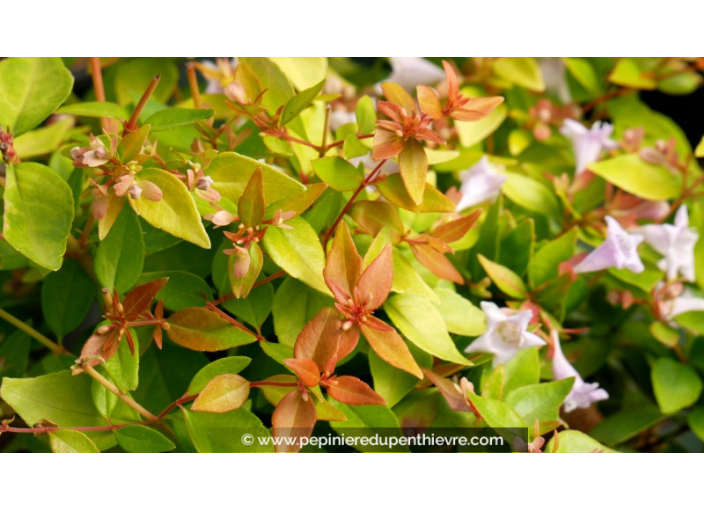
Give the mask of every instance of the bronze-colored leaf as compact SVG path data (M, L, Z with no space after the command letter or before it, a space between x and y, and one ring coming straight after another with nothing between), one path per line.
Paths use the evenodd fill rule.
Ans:
M192 405L191 410L196 411L219 413L224 413L241 407L248 400L250 389L249 381L238 375L234 374L222 374L211 380L200 393Z
M437 238L446 243L451 243L460 240L471 228L475 223L481 214L481 208L468 215L444 224L436 228L431 232L432 236Z
M365 383L356 377L348 376L340 376L332 378L328 381L327 392L331 397L340 402L351 405L386 405L386 401Z
M328 253L325 267L323 272L324 278L335 298L340 304L345 304L350 297L363 269L363 262L354 244L347 224L343 220L337 227L332 245Z
M355 302L363 304L367 310L374 310L378 308L383 304L391 290L393 279L393 258L391 245L387 244L381 252L369 265L364 271L358 281L355 290Z
M361 327L362 332L370 345L377 355L385 361L395 367L405 371L421 379L423 378L423 373L410 352L406 344L396 331L378 319L370 316ZM391 329L387 330L379 329L375 322L378 322Z
M386 202L376 201L361 200L354 203L348 212L349 216L366 232L372 236L376 237L381 230L387 226L391 227L391 232L396 238L394 242L400 241L400 235L404 230L404 226L398 211L394 206Z
M391 82L386 82L381 84L381 87L385 97L390 101L400 106L405 109L407 114L409 115L417 109L416 104L412 97L398 84Z
M298 391L292 391L282 398L274 411L272 418L273 429L272 434L274 438L281 438L280 444L276 445L275 449L277 453L296 453L302 448L301 438L310 438L317 419L317 414L315 405L311 397Z
M373 161L379 161L393 158L394 157L401 153L404 148L404 141L393 132L383 129L377 128L374 138L372 157Z
M453 382L427 369L423 369L425 376L429 379L432 384L436 386L447 402L450 408L456 411L463 411L467 412L471 411L460 391Z
M439 98L436 92L428 86L420 85L417 88L417 93L421 111L430 117L435 120L440 119L444 116Z
M427 244L420 244L416 245L411 245L411 249L416 258L437 277L460 284L464 284L464 278L444 255Z
M198 351L218 351L254 342L258 339L243 326L238 327L225 320L216 313L205 308L193 307L183 309L170 316L168 322L170 326L167 332L168 337L175 343L184 347Z
M298 336L294 348L294 355L296 359L308 359L313 361L324 374L328 375L332 372L337 361L339 338L344 332L341 326L340 315L336 309L328 307L323 309L306 325Z
M313 360L304 358L298 359L294 358L284 359L284 364L296 373L296 374L303 384L309 387L317 386L320 381L320 373L321 371Z
M163 277L136 287L126 295L123 303L124 309L124 316L128 321L132 321L136 319L149 308L153 299L166 284L168 281L168 277Z

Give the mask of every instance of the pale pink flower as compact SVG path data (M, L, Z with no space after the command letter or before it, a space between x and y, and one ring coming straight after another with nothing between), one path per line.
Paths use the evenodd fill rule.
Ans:
M501 188L507 177L495 171L489 161L487 156L484 156L473 166L469 169L464 171L459 175L462 183L459 190L461 194L461 198L456 208L457 212L465 209L496 198L500 192Z
M593 272L611 268L621 269L626 268L635 273L640 273L645 269L637 250L638 246L643 240L643 236L638 234L630 234L624 230L618 222L610 216L605 217L608 228L606 240L573 268L575 273L582 273Z
M587 129L583 124L571 119L565 119L560 131L565 137L569 138L572 142L576 165L576 175L580 174L587 169L588 165L598 160L603 150L611 150L618 147L618 143L610 138L613 131L613 126L607 123L603 123L598 121L593 124L591 129Z
M552 360L553 373L556 380L562 380L573 376L575 379L572 389L565 399L563 404L565 412L570 412L578 408L588 408L592 403L605 400L609 398L608 394L604 389L600 388L598 383L586 383L572 365L567 360L562 351L559 337L556 330L553 330L551 335L554 345L554 354Z

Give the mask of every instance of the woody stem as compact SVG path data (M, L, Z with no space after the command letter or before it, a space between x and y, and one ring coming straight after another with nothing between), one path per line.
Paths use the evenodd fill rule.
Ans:
M24 332L38 341L57 355L64 354L70 355L71 353L67 349L60 345L59 345L40 333L33 328L2 309L0 309L0 317Z
M140 99L131 116L124 128L125 134L136 130L138 119L146 103L160 81L160 75L156 75L151 81Z
M154 422L158 420L157 417L147 410L133 399L127 394L123 392L114 384L99 373L92 367L85 365L81 368L95 380L129 406L135 410L149 421Z
M383 165L388 160L386 159L380 161L376 167L372 171L363 181L358 187L348 201L343 209L337 217L330 229L327 232L322 243L324 250L327 250L327 245L330 238L342 219L349 210L355 200L364 188L375 180Z

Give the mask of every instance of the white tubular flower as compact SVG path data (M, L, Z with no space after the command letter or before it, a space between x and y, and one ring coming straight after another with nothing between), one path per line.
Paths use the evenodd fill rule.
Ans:
M432 85L444 79L445 75L444 71L439 67L432 63L422 57L388 57L392 68L392 72L387 81L398 83L402 87L407 90L414 90L417 85Z
M683 204L677 211L673 225L665 224L655 224L647 225L640 229L647 243L652 247L665 258L658 262L658 268L665 272L669 281L676 279L678 274L688 281L695 281L694 249L699 236L695 230L689 227L689 221L687 207Z
M562 351L559 338L557 331L553 330L552 337L554 344L554 355L552 361L553 373L556 380L561 380L571 377L575 378L574 384L571 391L567 396L563 404L565 412L570 412L578 408L588 408L592 403L605 400L609 398L608 394L604 389L600 388L598 383L586 383L581 377L574 367L568 361Z
M473 166L469 169L462 172L460 176L462 183L459 190L461 193L461 198L456 208L457 211L461 211L467 208L496 198L500 192L501 188L507 177L504 175L497 173L489 162L488 157L484 156Z
M589 130L580 123L571 119L565 119L560 131L563 135L572 141L576 165L576 175L580 174L587 169L589 164L598 160L603 150L611 150L618 147L618 143L609 138L613 131L613 126L607 123L595 122Z
M506 314L495 304L491 302L482 302L481 307L486 316L488 325L485 333L476 339L464 351L468 353L481 352L493 354L493 366L505 363L515 356L518 351L531 347L545 345L544 341L537 335L526 330L532 318L532 311L528 310L521 312Z
M618 269L626 268L635 273L640 273L645 269L637 250L638 246L643 240L643 236L638 234L630 234L624 230L618 222L610 216L606 216L608 231L606 240L583 260L573 268L576 273L584 273L598 271L614 267Z

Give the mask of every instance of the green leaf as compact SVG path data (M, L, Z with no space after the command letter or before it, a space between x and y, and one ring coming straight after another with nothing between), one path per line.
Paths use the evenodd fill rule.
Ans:
M529 427L529 435L533 435L533 425L536 419L540 420L541 427L540 436L556 428L559 424L559 410L564 400L570 392L574 383L573 377L558 381L524 386L514 390L506 396L505 402L515 410Z
M652 405L648 405L641 407L620 411L607 417L594 428L590 432L594 439L606 445L616 445L624 442L651 428L666 418L660 412L658 408Z
M264 236L262 243L273 261L290 275L302 281L311 287L327 295L332 295L323 279L323 271L325 264L325 256L318 235L302 217L296 217L286 223L294 228L291 230L285 229L269 228Z
M151 98L160 103L166 103L173 93L178 84L178 69L172 58L136 58L127 62L123 62L117 67L114 80L114 88L118 103L123 105L136 102L134 98L139 98L156 75L160 75L160 80Z
M363 178L363 173L357 168L346 160L338 156L317 159L312 162L313 169L320 179L326 183L332 188L338 191L354 191L362 184Z
M169 280L155 298L157 300L163 299L165 308L169 310L176 311L186 308L193 307L205 306L206 301L214 299L212 290L206 281L202 278L194 274L183 271L162 271L143 273L138 279L136 284L140 285L166 276Z
M203 248L209 249L211 245L200 218L194 200L183 183L177 177L163 170L150 168L144 170L138 174L139 180L148 181L158 186L163 191L163 198L159 201L153 201L143 198L137 200L129 199L132 207L141 217L153 226L166 232Z
M501 400L504 393L505 371L504 365L498 365L497 367L493 368L487 377L481 382L481 396L487 398Z
M553 453L590 453L594 452L609 453L616 453L615 451L605 446L583 433L576 430L566 430L559 433L559 446L555 452L554 448L556 439L554 438L550 440L543 450L546 452Z
M101 285L109 290L116 289L123 294L134 285L142 272L145 253L145 246L143 236L138 217L131 208L123 207L117 219L104 239L98 246L95 258L95 273Z
M11 246L31 260L41 266L54 271L61 267L74 214L74 204L71 190L67 183L55 172L46 166L35 163L8 165L4 196L4 237Z
M59 149L64 142L71 136L70 131L74 124L73 119L67 118L63 118L47 126L36 129L25 133L14 139L14 148L19 158L23 160L34 158L38 156L48 154ZM69 161L70 170L73 171L73 166Z
M50 443L52 452L57 453L99 453L98 449L88 436L82 432L65 428L64 430L57 430L49 433Z
M394 324L404 336L422 350L444 360L468 366L473 365L457 349L445 325L443 318L431 302L419 296L411 294L395 294L384 303L384 309Z
M274 328L278 341L282 344L293 347L297 337L308 322L323 308L327 306L332 306L333 301L330 297L322 295L294 278L286 278L276 291L272 308Z
M32 344L31 338L23 331L19 329L15 329L12 333L4 338L0 342L0 360L2 360L0 368L0 376L5 377L20 377L24 376L28 366L29 360L30 348Z
M577 229L572 229L556 239L552 240L545 244L538 250L528 266L528 277L533 288L539 287L544 283L558 276L559 268L560 263L564 262L571 258L574 254L576 243Z
M616 186L639 197L649 200L666 200L679 196L681 189L680 182L671 171L664 166L653 165L642 160L638 154L627 154L588 165L590 170Z
M521 350L510 360L505 365L505 370L504 393L507 395L518 388L530 385L537 385L540 378L540 360L538 351L538 347L534 347Z
M650 90L655 89L657 84L654 78L641 70L636 61L628 58L622 58L617 63L615 67L609 76L609 80L615 84L631 88Z
M260 247L258 243L252 242L246 253L239 252L229 256L228 261L228 276L231 288L235 298L246 298L249 294L261 271L263 264L263 255ZM238 261L238 257L243 255L249 258L249 263L247 271L242 277L235 277L235 265Z
M169 439L160 432L144 425L131 425L131 426L120 428L114 431L118 444L126 451L132 453L158 453L172 450L176 447Z
M41 297L43 314L47 324L56 335L61 338L78 327L86 316L95 297L95 289L92 281L75 261L68 259L64 263L61 269L55 273L48 274L43 286Z
M692 411L688 418L688 424L691 430L698 436L700 440L704 441L704 407L698 407Z
M198 351L218 351L255 342L257 337L228 323L215 313L204 308L185 308L170 316L168 320L171 328L166 332L173 342L186 348Z
M424 149L421 143L413 137L406 141L405 147L399 156L399 160L400 174L402 178L406 189L410 197L416 205L420 205L424 198L424 194L426 183L426 177L428 166L428 160Z
M199 394L211 380L220 375L227 374L237 374L246 368L251 363L251 358L244 356L231 356L214 361L202 368L193 378L188 388L187 394L192 395Z
M158 111L149 117L144 123L151 125L151 131L154 132L169 130L207 120L214 115L213 110L207 109L191 109L174 107Z
M243 408L225 413L207 413L182 411L184 416L189 435L197 451L201 453L251 453L268 452L273 453L274 449L270 432L255 415ZM244 444L242 440L248 433L252 440L251 445Z
M238 318L259 329L272 311L272 306L274 298L274 289L272 284L268 283L254 288L245 299L231 299L222 304L224 308L238 317ZM301 298L298 295L296 299ZM288 308L290 308L291 302Z
M287 197L305 192L305 186L269 165L236 153L227 152L216 155L206 172L214 181L213 187L233 203L237 203L256 168L261 168L263 173L264 191L267 201L271 203Z
M125 164L131 161L141 152L150 130L151 125L145 125L140 128L123 136L117 148L117 154L121 162Z
M402 370L396 368L382 360L373 350L370 350L368 355L370 368L374 383L374 390L386 400L388 406L393 407L418 384L418 378Z
M513 202L529 211L538 213L550 217L559 217L560 208L554 191L553 191L541 182L532 178L513 172L506 172L507 180L503 183L502 190L505 195Z
M522 279L512 271L505 267L491 261L479 253L477 256L482 266L496 286L507 295L513 298L520 299L525 299L528 291Z
M121 341L117 353L105 363L104 368L110 378L121 391L128 392L135 390L138 386L139 380L139 340L137 335L134 330L130 329L134 343L135 351L133 356L125 337Z
M481 335L486 329L486 319L484 313L469 301L450 289L440 288L434 290L440 300L440 303L435 303L435 307L441 315L450 333L472 337Z
M423 297L436 304L439 299L437 295L423 279L412 265L398 249L394 247L393 252L393 278L392 291L398 293L405 294L403 293L415 294ZM375 240L382 236L380 234Z
M57 57L30 58L26 57L12 57L0 62L0 124L4 129L8 126L15 135L19 135L30 130L38 125L58 108L70 94L73 83L73 76L65 67L61 59Z
M374 132L376 123L376 113L373 101L369 96L365 95L358 100L355 111L357 123L359 129L359 133L363 135L371 134Z
M61 427L91 427L108 425L107 421L102 417L92 403L91 392L91 378L86 376L72 376L70 369L37 377L21 379L3 378L0 395L22 418L27 424L34 424L47 419ZM109 432L91 432L87 434L100 450L105 450L116 444L113 434Z
M61 114L90 117L105 118L110 118L122 120L126 120L129 116L128 112L124 107L117 104L109 102L87 101L64 106L58 109L56 113Z
M300 90L306 89L325 79L328 66L327 61L327 57L269 57L268 59L276 64L290 80L295 87ZM248 61L253 59L247 59Z
M586 59L574 57L568 57L563 59L562 59L567 69L574 78L588 91L592 93L598 93L601 87L600 86L599 79L594 69Z
M456 121L455 123L460 143L464 147L470 147L482 141L499 128L508 115L508 108L502 103L486 117L476 122L468 122Z
M702 381L695 371L690 367L668 358L660 358L653 364L651 375L655 396L662 413L671 414L694 404L702 393Z
M217 376L208 383L193 403L191 407L191 411L197 411L219 413L228 412L241 407L248 400L250 389L249 381L238 375L232 374L223 374Z
M337 433L346 437L357 438L370 437L377 433L387 435L391 437L402 437L402 432L397 418L391 410L386 406L371 405L367 406L351 406L332 400L331 404L345 415L348 420L337 422L330 422L331 426ZM363 452L386 452L390 451L388 446L363 445L358 439L358 443L353 447ZM409 452L407 446L398 446L391 451Z
M493 399L481 397L470 393L468 396L474 406L479 412L483 420L492 428L525 428L526 426L519 414L513 408L501 401Z
M493 63L492 68L497 75L509 82L534 92L544 92L545 86L537 61L531 57L501 57Z
M282 126L286 125L294 118L300 114L303 110L309 106L322 89L326 80L323 80L309 88L306 89L297 94L288 101L285 105L281 115L280 124Z

